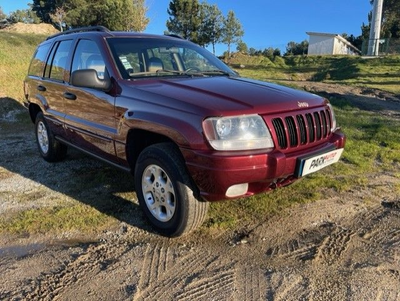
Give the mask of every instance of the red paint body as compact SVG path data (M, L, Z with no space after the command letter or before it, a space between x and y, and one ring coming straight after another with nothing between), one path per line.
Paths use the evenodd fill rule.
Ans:
M128 147L135 145L135 140L128 141L131 130L140 130L163 137L175 143L180 149L190 175L204 198L210 201L226 199L226 190L234 184L249 183L248 196L292 183L299 176L296 172L300 159L316 154L344 147L346 139L339 129L331 130L333 123L328 101L318 96L278 85L237 77L218 76L206 77L184 77L152 78L136 80L125 80L119 72L106 41L114 36L138 39L143 38L153 38L182 41L176 38L124 33L83 33L63 36L46 42L48 43L64 39L72 39L74 48L81 38L92 39L99 46L113 85L108 93L87 88L76 88L70 84L70 67L66 67L64 82L55 82L51 79L28 75L26 82L27 106L38 106L49 121L58 138L123 168L134 169ZM274 150L236 151L217 151L212 149L203 132L202 123L207 117L231 116L257 114L262 117L271 133L275 146ZM278 119L282 120L288 146L283 147L274 124ZM318 133L316 118L325 125L319 129L321 137L312 141L309 136L311 127ZM297 136L297 145L290 145L288 123L290 119L294 121L293 135ZM60 100L59 96L65 92L72 92L78 96L77 101ZM39 93L35 87L39 84L55 87L55 96L48 91ZM301 142L301 119L304 123L303 132L307 141ZM312 122L307 124L307 114L311 116ZM72 53L68 59L71 67Z

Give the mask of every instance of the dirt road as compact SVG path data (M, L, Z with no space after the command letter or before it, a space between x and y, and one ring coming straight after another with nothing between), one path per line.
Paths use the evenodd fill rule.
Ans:
M400 196L394 192L394 186L399 184L400 179L393 173L368 174L368 184L361 189L339 194L327 189L322 199L312 203L296 205L269 219L228 231L204 229L187 237L175 239L161 238L148 227L135 203L134 194L127 194L134 202L114 196L113 200L127 213L117 228L107 230L94 237L83 237L76 233L55 237L48 235L11 237L6 235L0 236L0 300L269 300L400 300ZM104 169L103 164L73 152L64 163L49 165L38 158L31 125L26 124L18 125L14 123L12 114L5 116L0 114L0 147L2 154L0 161L0 211L1 215L29 208L46 207L56 200L60 202L81 201L101 210L102 208L87 198L107 198L113 189L129 185L129 180L120 180L94 192L78 191L72 179L79 171L89 173ZM310 91L322 90L346 96L350 100L363 106L362 97L368 97L382 107L378 113L396 117L400 110L400 103L395 99L382 102L372 95L366 96L361 91L341 90L336 86L309 86Z

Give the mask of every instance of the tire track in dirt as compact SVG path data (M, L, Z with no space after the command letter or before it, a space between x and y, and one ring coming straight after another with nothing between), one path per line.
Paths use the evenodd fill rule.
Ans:
M192 300L212 300L217 294L225 296L233 294L234 288L235 277L236 275L235 270L232 268L228 270L217 270L213 271L210 275L204 275L196 281L190 282L187 286L183 287L183 292L178 294L177 295L175 300L187 301Z
M116 261L115 260L131 249L126 246L111 247L104 244L99 245L90 245L83 253L78 255L70 261L49 272L42 275L38 278L33 280L34 286L31 291L26 293L26 299L43 300L57 300L65 288L72 286L91 271L95 271L96 274L106 269Z
M151 281L157 281L161 275L168 271L168 267L172 259L170 253L169 248L162 245L157 245L153 247L149 244L146 249L145 256L143 261L143 265L138 286L138 291L142 291L149 286Z
M143 264L142 271L137 294L135 295L134 300L176 300L177 296L185 299L200 300L206 296L211 292L229 291L230 287L234 287L234 262L229 267L226 262L219 259L220 254L212 253L205 250L193 251L183 255L176 256L175 260L169 260L172 259L167 248L158 246L151 250L147 250ZM164 268L158 269L157 265ZM151 272L156 269L159 272Z
M337 262L341 256L343 252L345 252L348 247L351 238L356 234L351 230L345 228L339 227L334 232L323 241L322 245L318 248L317 253L315 259L318 263L331 265Z
M291 273L284 274L280 272L276 273L269 273L267 276L267 281L268 285L267 292L267 300L283 301L308 300L310 295L309 286L308 280L302 276Z
M236 299L238 301L264 300L266 299L266 278L265 274L259 267L255 266L243 266L238 269L236 281L237 294Z

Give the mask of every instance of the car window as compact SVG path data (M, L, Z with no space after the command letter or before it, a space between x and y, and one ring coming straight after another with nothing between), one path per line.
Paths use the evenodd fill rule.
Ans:
M218 59L203 48L183 40L144 38L121 38L114 37L106 39L109 45L115 61L123 78L128 79L144 78L155 76L182 76L185 71L192 72L207 72L207 76L226 74L236 75L231 69ZM222 72L215 72L215 69Z
M45 68L44 77L49 78L50 76L51 66L54 55L55 52L59 44L59 42L56 42L53 46L49 56L48 57Z
M53 60L52 58L52 63L50 73L50 78L53 79L60 80L64 80L64 73L67 68L67 63L68 55L70 51L72 40L66 40L60 42L57 48Z
M206 58L199 53L193 50L194 49L183 48L179 48L179 53L181 57L186 70L190 70L192 69L202 71L204 71L216 69L216 67L209 62Z
M43 69L46 57L48 52L51 45L51 43L48 43L43 45L39 46L34 56L29 69L28 74L30 75L42 77L43 75Z
M104 79L105 65L103 58L97 45L94 41L88 40L80 40L78 44L74 55L71 72L78 70L87 69L93 69L97 72L97 76L101 79Z
M153 48L147 50L150 63L152 58L159 58L162 63L162 65L163 69L172 70L178 70L176 61L174 57L173 53L165 52L163 52L163 48Z

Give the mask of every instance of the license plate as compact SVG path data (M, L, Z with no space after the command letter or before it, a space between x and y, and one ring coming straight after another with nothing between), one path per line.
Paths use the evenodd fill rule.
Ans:
M308 175L334 163L338 162L340 158L343 151L343 149L338 149L333 151L332 151L322 154L320 154L305 160L302 162L303 167L301 175L302 176Z

